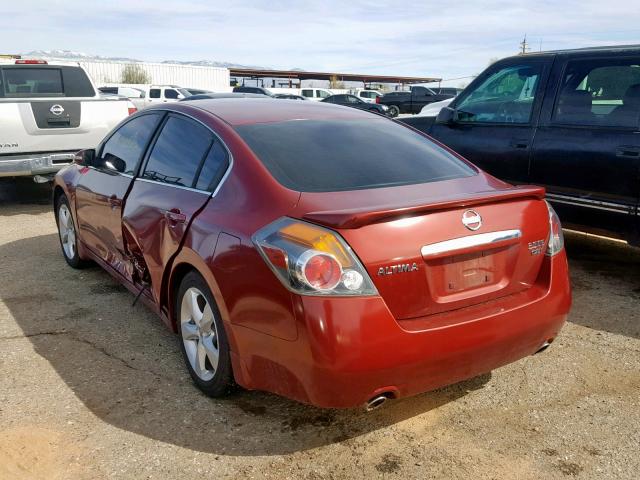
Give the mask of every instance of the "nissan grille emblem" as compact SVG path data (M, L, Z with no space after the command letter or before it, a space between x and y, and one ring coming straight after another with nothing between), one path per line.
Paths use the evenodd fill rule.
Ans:
M480 215L476 211L472 210L468 210L463 213L462 218L462 222L465 227L470 230L475 231L479 229L482 225L482 219Z
M54 104L52 107L51 105L50 112L53 114L57 116L61 115L65 111L63 107L62 106L58 104Z

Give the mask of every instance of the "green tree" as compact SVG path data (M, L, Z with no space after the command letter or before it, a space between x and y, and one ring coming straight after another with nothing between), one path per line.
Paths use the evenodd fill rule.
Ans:
M122 71L121 78L121 83L128 84L147 84L151 82L149 76L145 70L138 64L126 64Z

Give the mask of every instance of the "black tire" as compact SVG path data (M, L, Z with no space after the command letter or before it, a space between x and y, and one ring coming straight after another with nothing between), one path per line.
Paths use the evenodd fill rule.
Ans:
M68 200L66 196L63 194L56 198L55 211L55 216L59 234L58 236L63 256L68 265L76 269L83 269L91 263L80 258L78 252L78 236ZM73 247L71 250L68 242L63 241L63 237L69 240L69 227L73 232ZM66 236L63 230L65 221L62 217L66 217L67 224L66 229L67 231Z
M226 396L234 390L235 385L230 356L230 350L227 335L217 306L207 284L199 273L192 271L183 278L175 298L175 313L178 331L180 338L180 346L186 366L195 384L202 392L211 397L219 397ZM202 373L200 374L195 370L187 350L193 342L204 342L201 335L198 340L185 340L185 336L190 334L183 327L183 314L182 310L184 297L193 293L194 289L204 297L213 314L212 324L215 326L215 334L206 338L214 338L219 353L217 366L213 368L208 353L205 359L205 365L212 367L209 371L206 366L204 370L213 372L212 378L208 378ZM196 346L196 359L200 347ZM204 312L207 307L201 307ZM193 322L197 330L197 323ZM210 328L210 333L214 330Z
M398 106L394 105L390 105L388 111L390 116L393 118L397 117L400 113L400 110Z

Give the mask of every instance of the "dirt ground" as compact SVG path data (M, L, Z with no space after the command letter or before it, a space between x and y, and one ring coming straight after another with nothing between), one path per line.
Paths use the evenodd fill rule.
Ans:
M558 340L546 351L467 382L405 400L394 401L376 412L319 410L260 392L240 392L224 400L208 399L193 386L183 365L177 340L144 305L131 306L134 297L97 267L78 272L67 267L61 255L46 187L24 182L0 185L0 479L55 479L352 478L534 479L561 478L638 479L640 455L640 252L618 242L568 232L567 240L574 290L574 309Z

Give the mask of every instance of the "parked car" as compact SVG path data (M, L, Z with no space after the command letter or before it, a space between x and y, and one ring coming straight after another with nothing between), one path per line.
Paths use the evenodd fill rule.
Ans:
M191 96L191 94L187 89L174 85L151 85L147 87L146 97L148 104L152 104L172 102L178 101L184 98Z
M197 95L214 93L213 91L209 90L200 89L192 88L186 88L190 95Z
M365 89L354 89L348 92L356 96L362 100L368 103L379 103L379 102L383 95L381 92L375 90Z
M384 105L374 104L368 103L353 95L345 94L340 94L338 95L333 95L322 100L323 103L328 103L352 107L355 108L385 115L388 113L388 108Z
M454 97L456 95L449 93L438 93L431 89L423 86L413 86L410 91L400 91L385 93L378 103L385 105L389 108L390 116L395 117L402 113L409 113L414 114L419 112L425 105Z
M265 95L259 94L235 92L237 93L229 92L223 93L213 93L193 95L190 97L185 98L180 100L180 102L199 100L213 99L230 98L260 98L265 99Z
M308 99L300 95L281 93L280 94L276 94L275 93L274 98L280 99L301 100L306 100Z
M640 46L626 47L608 47L530 54L507 58L490 66L455 99L449 107L442 110L434 123L432 118L410 118L403 121L428 133L496 176L513 183L535 183L546 187L548 197L567 225L575 229L598 232L622 238L634 244L640 244L640 223L638 211L640 192Z
M269 391L321 407L380 406L386 399L407 396L473 377L546 348L562 327L570 306L570 286L560 224L539 187L513 187L486 174L403 124L358 110L308 102L282 102L257 99L218 99L168 104L143 110L120 125L94 149L78 153L75 164L60 172L55 179L54 203L63 257L73 268L93 259L148 304L178 335L186 366L197 386L210 396L224 395L235 382L245 388Z
M135 107L126 99L117 96L103 97L95 88L85 70L76 63L17 59L0 59L0 177L33 176L39 181L46 181L61 168L73 161L75 151L95 145L110 130L123 119L135 111Z
M138 110L145 108L146 104L146 94L145 89L126 86L104 86L97 89L104 95L116 95L127 98Z
M246 93L257 94L272 97L273 95L268 89L261 87L241 86L237 86L233 88L233 93Z
M317 101L321 101L326 98L334 94L331 90L320 88L301 88L300 91L300 95L310 100Z

